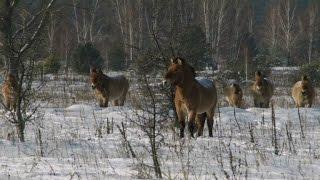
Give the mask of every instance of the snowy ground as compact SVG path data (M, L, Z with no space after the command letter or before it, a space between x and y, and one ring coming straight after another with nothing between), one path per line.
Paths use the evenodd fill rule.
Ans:
M96 105L95 101L89 98L84 98L81 103L71 99L64 103L68 105L64 107L55 101L45 104L38 114L37 120L27 125L25 143L20 143L15 140L6 140L5 136L11 129L10 125L2 119L0 122L0 167L0 179L131 179L154 178L148 138L143 131L128 119L134 119L136 110L128 105L124 107L111 107L102 109ZM276 104L275 113L277 140L279 154L276 156L272 138L271 109L248 108L244 109L235 109L228 107L221 107L216 112L215 118L214 137L209 139L207 128L204 132L205 136L194 139L189 138L179 139L177 133L170 128L164 129L159 151L159 158L164 179L267 179L320 179L320 108L300 109L300 120L297 109ZM126 150L124 141L117 127L122 121L127 128L127 137L138 158L133 158ZM69 89L65 92L72 97L74 93ZM107 124L114 132L107 133ZM6 116L5 112L1 111L2 117ZM100 129L102 137L98 137ZM275 96L276 102L280 101ZM81 88L85 85L80 83Z
M320 154L319 143L320 111L316 109L301 109L303 128L305 138L301 137L300 124L296 109L276 109L276 121L279 149L279 155L274 155L274 149L272 145L271 116L270 110L252 108L244 110L240 109L236 110L237 121L240 126L240 131L237 125L232 108L220 108L220 117L216 116L214 138L208 138L205 130L206 136L195 139L186 138L181 140L174 140L174 133L167 130L160 152L160 156L164 177L168 178L179 179L185 176L196 179L205 179L233 177L238 178L306 178L316 179L320 178ZM148 151L148 140L143 132L125 119L125 114L130 114L132 110L127 107L101 109L93 105L78 104L65 108L51 109L45 109L43 119L40 123L42 127L30 124L27 129L27 140L24 144L0 139L0 179L8 178L48 179L70 179L71 177L85 179L102 179L106 178L115 179L148 178L152 172L146 165L153 166ZM105 127L102 131L102 138L97 138L96 131L99 124L107 125L107 119L117 124L124 121L127 126L128 139L140 158L134 159L130 158L125 151L121 135L115 127L113 133L107 135ZM36 140L38 136L37 129L41 130L43 144L44 157L39 156L40 147ZM291 152L289 148L289 142L286 130L286 125L292 135L293 145ZM252 144L248 126L252 122L254 142ZM264 124L261 123L264 115Z

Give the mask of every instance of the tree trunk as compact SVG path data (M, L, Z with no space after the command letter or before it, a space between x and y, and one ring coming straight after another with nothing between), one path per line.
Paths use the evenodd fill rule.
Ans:
M248 81L248 57L249 59L248 54L248 49L246 46L244 49L245 64L245 74L246 84Z
M25 128L25 122L22 116L20 106L17 106L16 115L17 120L16 125L17 134L20 141L21 142L25 142L24 132Z
M162 174L160 166L158 159L158 157L157 152L155 148L156 148L154 144L152 147L152 156L154 164L154 168L157 178L162 178Z
M221 66L222 65L220 61L220 42L222 34L223 26L222 28L223 24L225 15L226 1L227 0L222 0L219 8L218 17L217 23L218 23L217 27L217 31L215 49L215 59L218 64L219 65Z
M25 128L25 123L23 122L19 122L17 126L16 124L16 129L18 137L20 142L25 142L24 132Z
M143 0L139 0L138 3L139 14L138 25L139 26L138 45L139 51L142 47L143 43L143 12L144 14L143 9Z
M154 172L155 170L156 177L161 179L162 178L162 174L160 164L158 158L156 143L155 134L156 124L155 126L156 121L157 120L153 119L153 127L151 129L151 134L149 136L150 140L151 148L152 157L154 165Z
M96 0L93 10L91 14L91 20L89 28L89 34L90 42L94 42L94 31L93 33L95 18L96 12L98 8L99 4L99 0Z
M209 43L210 39L210 27L208 15L209 11L208 4L208 0L203 0L203 6L204 22L205 30L206 42Z
M80 42L79 28L79 24L78 19L77 10L75 0L73 0L73 6L75 21L76 32L77 40L78 45Z
M130 17L129 24L129 42L130 40L129 49L129 58L131 64L133 60L133 48L134 44L133 37L133 31L131 19ZM126 67L128 68L129 64L127 61Z
M311 7L313 9L309 10L308 16L309 14L309 29L308 36L309 40L308 45L308 61L310 65L312 58L312 53L314 37L315 22L317 14L315 13L317 13L317 9L315 9Z

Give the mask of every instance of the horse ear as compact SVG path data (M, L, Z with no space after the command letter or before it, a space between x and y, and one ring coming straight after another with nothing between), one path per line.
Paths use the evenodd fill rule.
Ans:
M255 77L256 76L260 77L262 75L260 71L256 71L255 73Z
M191 65L190 68L191 66L191 71L192 71L194 78L196 75L196 74L195 70Z
M184 64L184 60L183 60L179 58L177 58L177 62L179 65L183 65Z
M99 75L100 74L104 74L103 73L101 69L100 67L98 70Z
M97 73L96 68L92 67L90 67L90 73L93 74L91 73L96 73L96 71Z
M302 77L302 81L308 81L308 76L307 75L303 75Z
M170 60L171 63L174 63L174 59L172 57Z

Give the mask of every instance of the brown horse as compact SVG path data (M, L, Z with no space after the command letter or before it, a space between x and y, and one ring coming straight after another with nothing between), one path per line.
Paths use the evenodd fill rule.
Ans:
M2 92L4 99L4 105L6 106L5 108L9 110L13 110L15 111L16 106L17 90L18 86L17 85L17 81L14 75L13 75L9 73L6 77L6 79L3 85L2 86Z
M310 107L312 106L315 95L315 91L312 85L307 76L302 76L301 81L296 82L292 90L292 96L295 102L297 108L298 107Z
M251 90L253 95L254 101L254 106L256 107L265 108L269 108L269 104L274 91L273 85L269 80L264 77L260 71L257 71L255 74L255 81L253 85L251 86Z
M171 60L171 64L168 69L168 71L165 75L165 82L169 82L175 86L175 95L174 99L175 107L180 124L180 138L184 137L185 119L186 114L189 121L188 125L192 138L194 133L195 125L195 120L197 117L198 123L197 121L198 136L202 136L205 120L205 116L207 116L207 123L209 131L209 136L212 137L213 136L212 132L214 119L213 120L216 105L217 103L217 95L216 88L213 82L207 79L199 80L199 81L195 79L195 71L190 65L186 63L184 59L178 57Z
M90 75L91 79L92 87L95 91L95 94L99 102L100 107L108 107L108 101L112 101L113 106L123 106L124 104L129 87L129 81L124 77L126 76L120 76L110 77L104 74L103 73L100 69L93 68Z
M239 108L242 107L243 103L243 93L241 88L238 84L234 83L233 83L225 89L225 92L226 98L229 104L229 106L235 107Z

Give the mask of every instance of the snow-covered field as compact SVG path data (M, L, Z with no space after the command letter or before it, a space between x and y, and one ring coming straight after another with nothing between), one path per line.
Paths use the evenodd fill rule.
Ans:
M136 109L127 104L125 107L109 107L103 109L97 106L90 93L87 97L78 102L71 88L88 90L84 82L76 85L69 85L64 93L68 95L69 100L65 102L65 107L53 100L49 103L45 103L39 111L37 119L26 126L26 143L21 143L16 140L6 140L5 135L13 129L5 120L0 120L0 173L0 179L133 179L154 178L152 158L150 154L149 139L141 128L130 121L135 118ZM275 115L277 144L279 153L275 154L271 116L271 109L248 108L244 109L235 109L228 107L221 107L216 110L214 130L214 137L209 139L207 129L204 130L205 137L178 139L178 130L174 131L169 126L161 130L160 144L158 154L164 179L303 179L320 179L320 108L300 109L300 119L297 109L284 107L276 104ZM137 156L133 158L127 151L126 144L116 125L121 125L122 121L126 127L127 138ZM47 88L55 86L62 82L50 83ZM1 117L6 116L5 112L1 111ZM275 103L279 102L275 96Z

